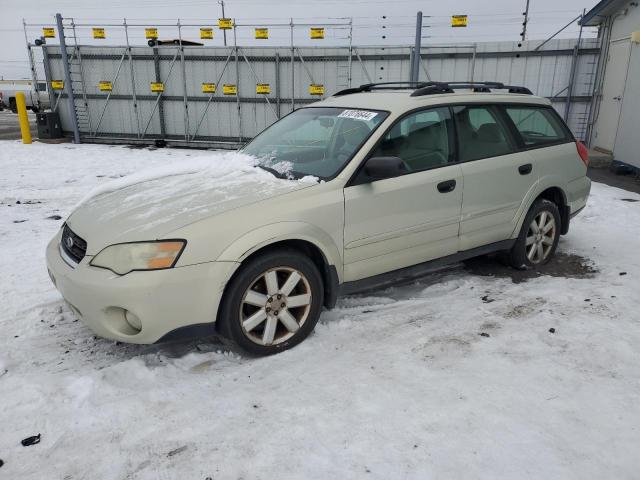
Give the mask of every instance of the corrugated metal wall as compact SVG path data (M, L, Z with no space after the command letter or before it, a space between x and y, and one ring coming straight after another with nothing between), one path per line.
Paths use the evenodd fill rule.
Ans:
M240 143L254 136L278 118L296 108L318 100L350 85L374 82L406 80L409 76L411 47L353 47L349 58L349 47L279 47L184 47L182 51L178 46L142 47L115 47L75 46L68 49L76 111L83 139L151 143L160 138L180 145L219 146L221 142ZM564 114L575 40L550 40L542 49L534 50L539 42L527 41L520 47L514 42L485 43L422 48L420 80L455 80L496 81L529 87L535 94L551 98L560 113ZM584 39L579 51L568 123L578 137L584 137L598 52L597 39ZM45 46L44 59L48 82L64 79L62 57L58 46ZM70 113L62 91L50 89L52 102L60 113L64 131L71 131ZM217 83L216 93L202 93L202 83ZM325 95L311 95L311 84L323 85ZM256 94L256 84L269 84L270 94ZM237 95L224 95L224 84L237 86ZM151 91L151 83L163 82L164 90L161 94ZM106 81L112 82L112 92L100 91L99 84Z

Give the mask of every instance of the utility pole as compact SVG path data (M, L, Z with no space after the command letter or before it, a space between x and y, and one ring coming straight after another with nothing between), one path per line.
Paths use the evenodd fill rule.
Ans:
M225 17L224 4L224 0L220 0L217 2L221 5L222 13L222 18L227 18ZM227 46L227 40L226 29L223 30L224 42L224 46Z
M416 25L416 31L415 42L410 73L410 81L417 82L419 77L420 55L421 49L422 27L422 12L418 10L417 14Z
M525 11L523 12L524 20L522 24L523 25L523 29L521 33L520 34L521 38L521 42L524 42L526 39L526 33L528 21L529 10L530 0L526 0L526 2Z

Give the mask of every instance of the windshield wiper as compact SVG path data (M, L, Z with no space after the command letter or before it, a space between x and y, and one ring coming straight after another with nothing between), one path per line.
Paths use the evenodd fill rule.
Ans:
M256 166L272 174L277 178L282 179L286 179L286 177L280 172L270 167L260 164L256 164Z
M312 174L297 172L292 170L287 172L280 172L270 167L260 164L256 164L256 166L274 175L276 178L288 180L298 180L304 177L309 175L314 176L322 180L326 180L326 177L321 176Z

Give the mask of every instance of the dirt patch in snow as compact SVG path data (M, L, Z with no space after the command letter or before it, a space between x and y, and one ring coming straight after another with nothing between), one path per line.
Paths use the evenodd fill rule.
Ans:
M545 275L556 277L575 278L592 278L598 271L589 259L575 254L557 252L549 263L534 270L516 270L507 265L495 256L484 256L471 259L465 262L465 269L471 273L482 276L488 276L502 278L509 278L515 283L519 283Z

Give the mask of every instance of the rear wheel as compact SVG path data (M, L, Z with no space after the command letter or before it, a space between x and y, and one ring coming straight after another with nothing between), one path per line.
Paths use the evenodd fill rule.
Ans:
M561 227L561 218L557 205L548 200L540 199L533 204L526 217L519 236L509 254L509 261L512 266L519 269L536 267L547 263L552 257L556 250L560 235Z
M227 287L221 306L218 329L225 336L250 353L258 355L269 355L291 348L305 339L314 328L320 314L324 295L322 280L317 268L309 258L294 250L283 249L267 253L251 259L239 270Z

